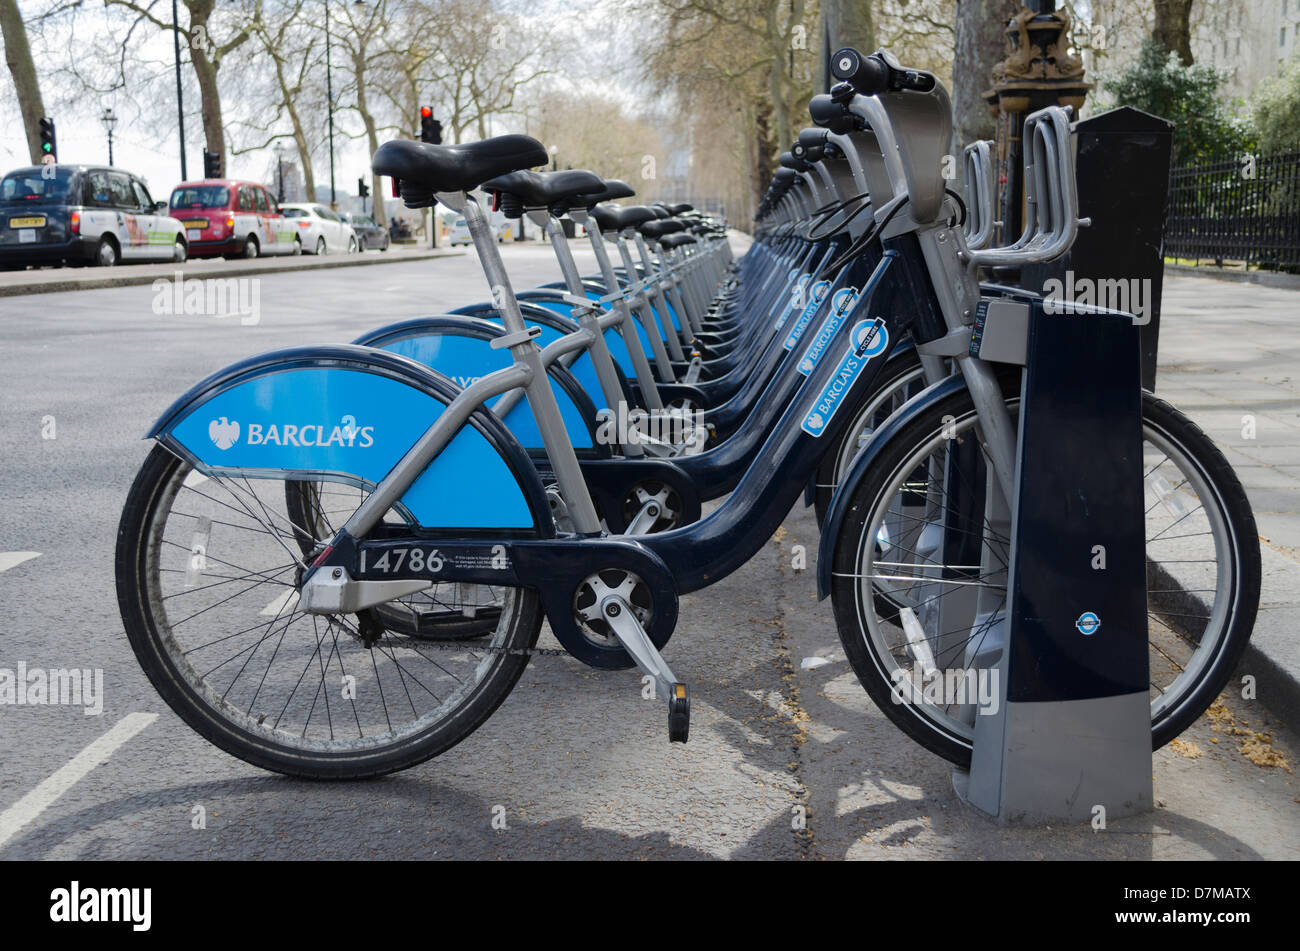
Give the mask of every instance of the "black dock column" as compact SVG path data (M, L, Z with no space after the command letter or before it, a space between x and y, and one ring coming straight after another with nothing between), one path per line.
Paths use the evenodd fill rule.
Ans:
M1012 519L1006 643L996 666L998 707L976 717L971 770L953 777L959 796L1002 822L1099 822L1152 809L1151 741L1144 513L1142 404L1139 385L1138 332L1131 315L1078 306L1050 316L1038 300L1031 307L1027 367L1021 393L1016 494Z

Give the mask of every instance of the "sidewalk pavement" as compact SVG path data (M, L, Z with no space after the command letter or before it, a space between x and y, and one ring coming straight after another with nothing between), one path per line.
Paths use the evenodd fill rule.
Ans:
M120 264L112 268L82 267L48 267L0 273L0 297L30 294L150 284L160 278L171 279L178 270L188 279L243 277L272 273L419 261L433 258L466 255L466 250L447 248L430 249L422 246L394 245L386 252L379 251L329 255L270 256L253 259L195 258L184 263Z
M1300 727L1300 539L1300 291L1204 278L1166 275L1164 286L1156 392L1190 417L1217 443L1238 474L1253 508L1260 537L1263 573L1260 611L1249 648L1239 673L1255 675L1259 701L1292 728Z

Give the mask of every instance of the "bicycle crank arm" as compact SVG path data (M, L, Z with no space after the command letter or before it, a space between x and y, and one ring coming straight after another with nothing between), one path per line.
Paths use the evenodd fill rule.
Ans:
M635 661L638 667L655 682L656 693L662 692L667 698L669 717L669 742L688 742L690 703L688 685L679 682L640 624L627 601L618 594L610 594L601 600L600 609L602 616L621 645Z

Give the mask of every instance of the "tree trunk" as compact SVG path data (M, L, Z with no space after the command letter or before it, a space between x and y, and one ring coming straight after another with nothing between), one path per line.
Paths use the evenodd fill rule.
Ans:
M1176 53L1184 66L1191 66L1194 62L1190 39L1190 16L1193 0L1154 0L1154 24L1152 34L1153 39L1167 50Z
M776 57L770 67L768 90L774 108L775 140L772 144L774 150L768 157L769 161L776 158L780 152L791 147L793 134L783 87L785 63L782 57Z
M309 202L316 202L316 186L309 145L303 128L299 122L295 113L293 118L294 128L294 138L298 153L304 181L305 200Z
M818 91L828 91L835 81L829 74L829 58L837 49L850 46L864 53L874 52L876 47L874 27L873 0L822 0L820 7L820 42L823 48L819 54Z
M363 45L354 57L354 69L357 89L356 98L356 107L362 119L366 131L368 144L372 156L379 147L376 121L368 107L365 78L365 49ZM384 213L381 176L371 171L372 218L381 227L386 227L386 218Z
M44 114L38 79L32 58L24 24L16 0L0 0L0 34L3 38L6 61L14 83L32 163L40 164L41 160L39 120Z
M770 128L770 121L772 110L771 104L760 100L755 107L755 137L752 145L754 158L752 182L755 208L761 203L776 167L773 158L773 146Z
M953 82L953 99L955 147L961 148L973 141L993 138L997 126L982 96L992 85L991 73L993 66L1005 57L1005 30L1008 23L1021 7L1019 0L956 0Z
M185 0L190 15L189 30L191 60L200 90L201 114L207 150L216 153L220 158L221 168L225 171L226 151L219 90L217 79L218 63L209 53L209 46L205 41L209 36L208 23L213 7L212 0Z

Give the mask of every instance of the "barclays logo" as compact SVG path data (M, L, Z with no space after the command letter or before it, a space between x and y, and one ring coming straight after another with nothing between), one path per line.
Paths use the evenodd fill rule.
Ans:
M230 421L224 416L217 420L210 421L208 432L210 438L216 447L224 451L229 449L238 441L241 430L240 424L236 421Z
M248 423L246 445L269 445L314 448L344 447L368 448L374 445L374 426L357 426L355 417L349 414L343 417L339 425L319 424L273 424ZM209 437L218 449L228 450L238 442L241 434L241 424L224 416L210 422L208 430Z

